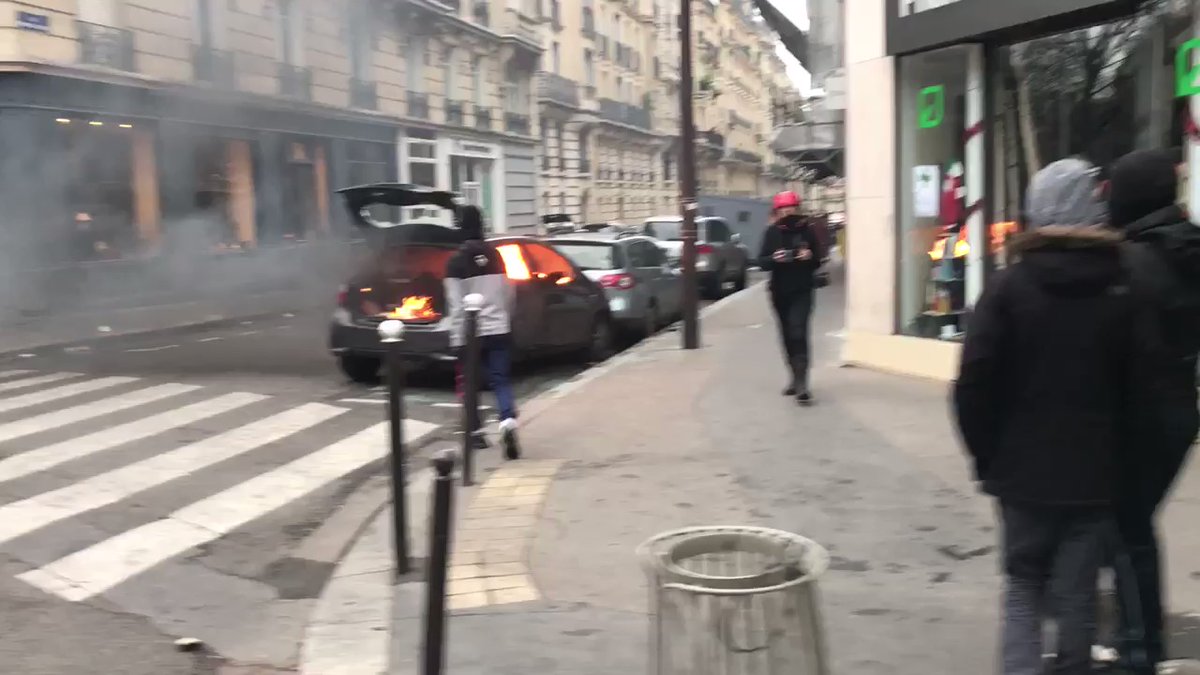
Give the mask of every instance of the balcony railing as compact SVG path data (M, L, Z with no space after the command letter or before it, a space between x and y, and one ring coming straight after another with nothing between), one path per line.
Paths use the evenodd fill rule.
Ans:
M565 77L552 73L544 72L539 74L538 91L539 98L572 107L578 107L580 103L579 86L576 82Z
M428 120L430 116L430 109L428 96L427 94L410 91L407 94L407 115L412 118Z
M736 161L758 164L762 164L762 157L758 154L752 152L739 149L733 149L729 151L729 156Z
M528 136L531 132L530 116L524 114L512 112L505 112L505 127L507 132L517 134Z
M492 110L488 107L476 105L474 110L475 128L482 130L492 130Z
M375 82L371 82L355 79L350 79L350 95L351 107L363 109L374 110L378 108L377 86Z
M192 53L193 69L193 79L199 82L205 82L224 87L234 87L234 64L232 54L203 45L193 45Z
M651 129L651 115L648 109L609 99L600 99L599 115L607 120L644 129Z
M311 100L312 94L312 74L310 69L286 63L279 63L279 92L282 96L304 100Z
M541 43L538 24L535 18L513 8L506 8L504 22L499 31L502 35L515 38L528 45L540 48Z
M445 103L445 124L452 126L465 126L465 121L464 104L459 101L447 100Z
M79 37L80 55L80 62L84 64L96 65L123 71L131 72L135 71L134 60L134 40L132 31L79 21L76 23Z

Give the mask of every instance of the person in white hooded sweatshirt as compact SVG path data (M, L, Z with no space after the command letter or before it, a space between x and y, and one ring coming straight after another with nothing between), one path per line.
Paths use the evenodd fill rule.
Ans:
M506 274L503 261L496 249L484 240L484 224L482 212L476 206L463 206L456 215L465 241L448 263L444 284L446 293L451 345L460 352L465 343L465 310L463 299L471 293L479 294L483 299L477 325L483 365L490 385L496 397L501 420L500 427L507 459L517 459L520 454L516 433L517 415L510 376L512 344L510 315L516 292Z

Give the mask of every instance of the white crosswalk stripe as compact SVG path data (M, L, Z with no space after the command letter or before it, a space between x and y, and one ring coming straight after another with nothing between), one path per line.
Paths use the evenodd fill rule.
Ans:
M271 396L241 392L208 392L198 385L146 383L133 391L114 388L141 381L132 377L91 377L75 373L0 372L0 413L53 404L56 408L0 423L0 551L39 565L17 576L29 584L68 601L84 601L107 592L200 546L208 545L298 501L319 494L326 487L387 457L387 426L360 409L323 403L288 401ZM53 527L101 511L129 522L124 531L106 530L101 538L83 539L72 549L57 549L56 560L47 563L36 540ZM405 439L414 444L438 430L437 423L406 419ZM157 487L180 485L183 499ZM147 511L149 503L169 503L169 507ZM84 531L101 533L84 520ZM287 460L270 461L277 452ZM107 417L120 415L109 425Z
M119 396L102 399L95 402L22 419L11 423L0 425L0 441L8 441L45 430L100 417L197 390L200 386L177 384L166 384L138 390Z
M102 430L86 436L57 443L19 454L0 461L0 482L10 481L34 473L47 470L61 464L140 440L263 400L268 397L247 393L234 393L179 408L174 410ZM0 440L14 437L7 431L7 427L35 421L37 417L10 425L0 426ZM184 385L163 385L179 387Z
M8 412L47 403L52 403L64 398L81 395L124 384L135 382L138 378L126 377L106 377L38 391L23 395L0 400L0 412Z

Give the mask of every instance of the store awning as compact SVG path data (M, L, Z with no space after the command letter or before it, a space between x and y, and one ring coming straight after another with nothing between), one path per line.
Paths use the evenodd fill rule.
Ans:
M768 0L753 0L767 25L778 34L783 45L802 65L807 66L809 60L808 53L808 35L793 23Z

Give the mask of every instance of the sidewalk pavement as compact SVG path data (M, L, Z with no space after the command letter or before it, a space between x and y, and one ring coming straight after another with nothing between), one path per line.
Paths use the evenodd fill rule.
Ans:
M0 327L0 357L34 351L41 348L79 346L114 337L166 333L218 326L231 322L301 311L328 304L330 297L315 296L310 289L230 296L217 299L88 312L73 312L36 318L24 324L11 324Z
M775 331L762 286L733 297L710 312L703 325L704 349L687 353L678 348L678 333L665 333L523 410L522 438L528 459L502 465L489 456L480 487L459 491L448 602L447 673L458 675L542 672L584 674L647 672L647 582L633 551L643 540L664 530L694 525L760 525L793 531L826 545L834 559L820 584L833 673L911 675L994 672L1000 586L991 503L975 492L949 421L946 385L839 368L835 362L840 313L829 296L815 319L818 407L804 410L778 394L783 381ZM1196 655L1195 613L1200 607L1200 573L1192 572L1200 539L1182 525L1200 496L1200 478L1194 470L1185 478L1166 517L1172 604L1178 620L1175 652ZM390 628L380 616L359 624L342 622L343 635L391 630L390 672L406 675L419 671L424 586L418 582L396 585ZM321 674L384 672L352 665L358 649L325 646L326 662L342 662ZM345 617L354 617L354 602L343 607Z

